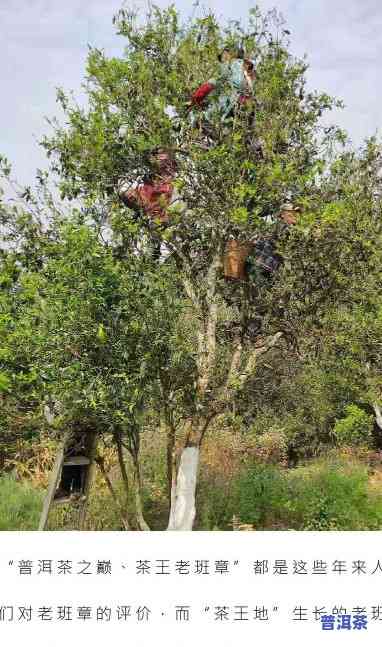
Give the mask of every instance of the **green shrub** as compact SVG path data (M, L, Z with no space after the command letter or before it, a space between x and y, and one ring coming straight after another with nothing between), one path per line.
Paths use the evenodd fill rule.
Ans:
M0 531L27 530L37 530L43 501L43 492L35 489L26 482L20 482L9 476L4 476L0 478Z
M368 476L366 467L355 462L346 463L342 461L322 461L294 471L289 478L290 491L294 494L293 517L293 522L299 529L314 530L373 530L382 527L382 495L372 494L369 489Z
M372 442L373 422L374 424L373 416L368 414L354 404L346 406L345 411L346 417L336 421L334 428L334 433L339 444L352 446L357 445L365 445L369 446Z
M283 429L279 429L276 427L271 427L269 430L263 433L256 438L256 451L257 455L264 463L277 464L286 464L287 462L288 442Z
M237 510L237 499L236 494L233 490L231 481L222 477L212 477L208 474L201 475L198 487L196 508L197 512L195 527L196 530L227 530L232 529L232 519Z
M283 470L274 466L255 465L241 475L234 487L239 491L237 514L242 522L252 524L259 529L333 530L374 530L382 528L382 495L371 491L369 487L367 467L354 461L348 462L341 460L326 459L313 461L307 466L289 470Z
M239 503L238 514L240 521L252 524L256 527L267 527L277 520L281 522L281 516L285 499L285 476L282 470L277 466L261 464L256 464L249 469L243 472L242 474L234 485L234 489L236 497Z

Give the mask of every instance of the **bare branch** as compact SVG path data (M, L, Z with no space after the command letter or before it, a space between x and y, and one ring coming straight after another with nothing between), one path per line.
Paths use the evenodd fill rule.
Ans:
M183 274L182 277L182 282L186 293L188 297L192 302L195 307L200 311L201 307L200 301L196 293L192 284L192 282L189 277L185 274Z
M225 400L228 396L229 390L235 378L239 373L241 363L243 347L242 344L241 335L239 331L236 331L233 343L233 351L225 385L222 390L221 394L221 398Z
M245 383L253 373L255 368L258 357L266 353L273 348L281 338L283 336L283 332L277 332L277 333L265 339L262 344L254 348L250 354L247 361L246 367L244 372L240 374L239 379L241 389L245 384Z

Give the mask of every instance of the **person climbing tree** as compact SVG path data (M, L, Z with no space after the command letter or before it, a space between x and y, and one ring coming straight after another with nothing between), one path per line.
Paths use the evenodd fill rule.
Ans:
M287 229L297 223L297 215L301 210L290 203L284 203L281 207L277 217L276 227L275 231L266 236L260 237L255 243L253 247L253 255L248 257L247 264L247 269L251 275L250 268L251 265L256 266L261 273L262 277L269 279L279 268L282 262L282 256L276 251L277 243L281 236L287 235ZM259 279L259 271L255 273L256 278Z
M157 239L152 250L152 257L166 259L169 254L169 250L161 239L161 234L169 223L170 219L169 209L175 205L179 206L180 202L179 196L174 186L174 181L177 167L175 158L171 152L158 147L152 151L149 159L150 167L150 172L141 184L131 185L124 181L120 183L119 195L123 203L135 212L138 218L143 214L151 231L157 233Z
M153 150L150 157L151 173L147 176L142 184L138 184L134 186L129 185L122 181L119 191L120 197L124 204L140 214L143 209L144 214L155 222L167 223L169 218L167 209L171 203L174 191L173 180L175 176L176 165L175 161L168 151L161 149Z
M216 79L212 79L202 84L192 93L190 103L192 118L192 123L196 124L201 112L203 121L212 122L217 111L221 120L225 122L233 117L238 107L249 104L254 92L255 70L255 61L246 57L242 49L236 50L225 48L218 56L220 70Z

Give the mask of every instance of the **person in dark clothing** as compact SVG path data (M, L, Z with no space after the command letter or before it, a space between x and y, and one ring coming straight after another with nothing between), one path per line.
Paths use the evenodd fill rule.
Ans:
M276 232L268 236L264 236L258 239L254 245L254 250L249 263L254 265L259 268L263 276L270 278L279 268L282 263L282 257L276 251L277 240L289 229L289 227L296 224L299 211L299 208L294 207L291 203L285 203L282 206L278 215L279 225Z

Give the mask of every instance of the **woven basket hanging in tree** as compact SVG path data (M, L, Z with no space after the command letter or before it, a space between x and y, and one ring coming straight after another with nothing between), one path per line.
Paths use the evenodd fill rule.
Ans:
M224 277L229 278L244 280L246 275L245 270L245 264L248 256L252 250L254 244L240 242L236 240L230 240L227 245L224 257Z

